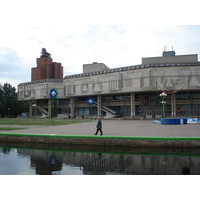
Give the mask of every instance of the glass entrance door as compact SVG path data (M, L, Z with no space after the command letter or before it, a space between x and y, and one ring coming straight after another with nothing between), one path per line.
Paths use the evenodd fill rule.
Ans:
M146 110L146 118L152 118L152 115L153 111L151 110Z
M156 110L155 113L155 117L157 118L161 118L162 116L162 110Z

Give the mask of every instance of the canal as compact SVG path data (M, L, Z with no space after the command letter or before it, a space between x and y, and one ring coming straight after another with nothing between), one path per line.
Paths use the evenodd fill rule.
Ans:
M171 148L129 147L90 146L86 145L52 145L42 144L16 143L0 142L0 175L181 175L185 174L192 175L200 175L200 148Z

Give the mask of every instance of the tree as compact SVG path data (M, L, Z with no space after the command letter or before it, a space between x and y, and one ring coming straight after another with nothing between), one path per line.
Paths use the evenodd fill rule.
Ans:
M27 103L23 102L21 102L17 101L17 95L15 87L13 87L8 83L6 83L3 85L0 84L0 114L3 118L6 114L6 116L13 116L15 117L21 114L21 112L28 112L28 107Z

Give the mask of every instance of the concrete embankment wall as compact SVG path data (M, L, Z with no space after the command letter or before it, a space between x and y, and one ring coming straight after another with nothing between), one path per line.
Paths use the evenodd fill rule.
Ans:
M45 134L34 134L4 133L0 133L0 141L9 142L18 142L52 144L66 144L73 145L71 144L86 145L99 145L104 146L102 145L111 146L120 146L143 147L196 147L200 147L200 137L137 137L109 136L83 136L67 135Z

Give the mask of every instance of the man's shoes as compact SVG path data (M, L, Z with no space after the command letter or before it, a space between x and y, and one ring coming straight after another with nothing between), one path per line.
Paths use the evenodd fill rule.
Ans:
M93 134L96 135L98 134Z

